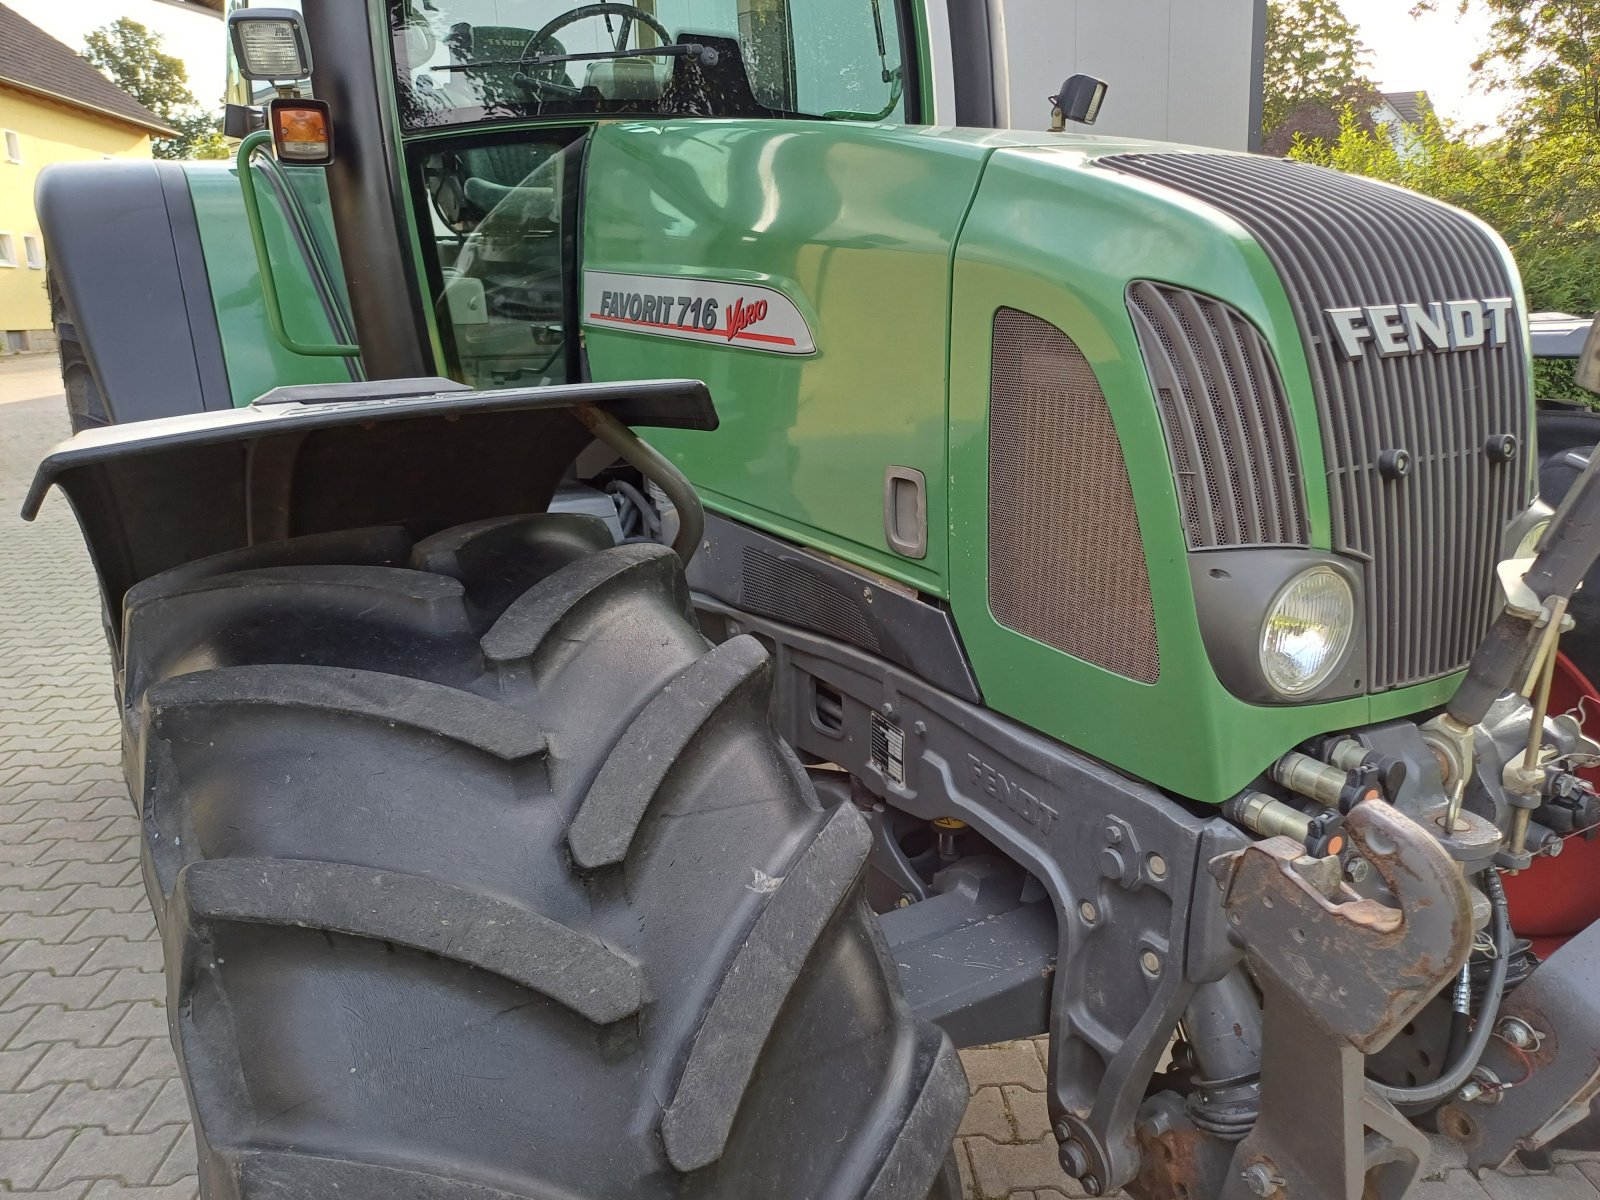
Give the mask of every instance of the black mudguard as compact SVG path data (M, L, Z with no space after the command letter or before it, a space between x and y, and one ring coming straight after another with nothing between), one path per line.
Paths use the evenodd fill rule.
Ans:
M41 463L22 510L32 520L50 487L60 484L73 505L100 579L113 639L119 635L123 596L137 582L197 558L302 535L397 524L418 537L469 521L544 511L565 469L590 440L590 431L568 411L578 405L595 405L630 425L715 430L718 420L705 384L696 381L672 380L569 385L480 392L442 378L425 378L277 388L248 407L89 430L61 444Z
M47 166L37 181L36 204L54 285L112 423L232 408L228 377L194 208L181 164L160 162L108 161Z

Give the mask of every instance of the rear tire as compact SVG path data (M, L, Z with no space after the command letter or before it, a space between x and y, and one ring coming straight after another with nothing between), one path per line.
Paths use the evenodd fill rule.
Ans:
M48 283L52 322L54 326L71 430L75 433L108 425L112 423L97 381L89 365L73 313L53 277Z
M664 547L611 544L603 523L587 517L543 515L459 526L414 544L397 528L301 538L192 563L138 585L125 600L127 770L144 826L144 874L165 942L171 1030L195 1115L202 1196L237 1198L769 1197L919 1200L950 1183L942 1168L967 1098L961 1066L943 1033L911 1017L861 886L870 834L851 805L825 810L766 717L770 663L748 636L710 649L695 627L680 563Z

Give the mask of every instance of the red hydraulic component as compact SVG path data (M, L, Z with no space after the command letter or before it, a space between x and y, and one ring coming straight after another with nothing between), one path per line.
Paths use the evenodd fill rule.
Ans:
M1502 876L1513 929L1518 936L1530 938L1541 960L1600 917L1600 838L1591 841L1580 834L1568 837L1560 857L1536 857L1529 869L1519 874ZM1600 729L1600 693L1564 654L1558 654L1548 711L1556 715L1579 708L1591 737ZM1590 768L1578 772L1584 779L1600 788L1600 768Z

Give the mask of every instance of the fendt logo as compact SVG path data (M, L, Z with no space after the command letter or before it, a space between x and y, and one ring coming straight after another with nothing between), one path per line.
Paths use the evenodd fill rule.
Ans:
M1426 351L1454 352L1486 347L1504 347L1509 341L1515 325L1514 300L1505 297L1482 300L1459 300L1421 304L1386 304L1325 310L1347 359L1364 358L1369 344L1383 357L1420 354Z

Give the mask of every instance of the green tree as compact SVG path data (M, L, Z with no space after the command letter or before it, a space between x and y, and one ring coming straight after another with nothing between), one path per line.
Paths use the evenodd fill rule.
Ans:
M1284 151L1296 133L1326 137L1334 135L1341 110L1351 106L1364 107L1377 93L1367 74L1366 60L1369 52L1360 41L1356 27L1345 17L1336 0L1269 0L1263 70L1263 139L1267 150Z
M91 32L86 39L84 57L146 108L177 131L177 137L152 139L154 156L170 159L227 157L229 150L220 130L220 121L198 105L189 88L186 69L180 59L163 51L163 38L143 25L125 17Z
M1511 117L1515 131L1530 136L1575 127L1600 136L1600 0L1445 0L1463 14L1475 3L1493 16L1488 42L1473 67L1484 87L1506 91L1518 96ZM1437 10L1440 0L1421 0L1413 12Z
M1355 112L1346 109L1337 136L1331 140L1299 138L1289 157L1391 182L1433 196L1473 213L1495 228L1508 243L1518 263L1531 310L1587 314L1600 308L1600 139L1579 124L1533 136L1514 133L1490 140L1472 140L1430 113L1402 149L1386 134L1363 127ZM1561 367L1541 363L1541 395L1583 395L1557 382Z

